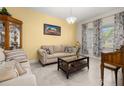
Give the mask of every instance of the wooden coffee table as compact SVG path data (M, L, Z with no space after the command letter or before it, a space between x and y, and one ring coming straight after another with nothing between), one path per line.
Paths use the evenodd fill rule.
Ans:
M58 58L58 72L59 70L60 69L65 72L67 79L68 79L70 74L76 71L80 70L85 67L88 67L89 70L89 57L85 56L80 56L82 55L78 56L75 56L61 57Z

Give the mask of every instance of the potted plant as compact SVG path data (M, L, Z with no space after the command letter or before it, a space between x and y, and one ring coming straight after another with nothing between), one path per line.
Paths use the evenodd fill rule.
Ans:
M11 15L4 6L0 11L0 14L3 15L11 16Z

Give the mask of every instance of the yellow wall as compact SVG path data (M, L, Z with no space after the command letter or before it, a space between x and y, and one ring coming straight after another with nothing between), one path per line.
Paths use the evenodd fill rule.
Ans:
M69 44L73 44L75 42L76 38L76 25L69 25L65 20L61 19L46 15L47 14L42 14L42 13L31 10L27 8L14 8L11 7L7 8L9 13L14 17L22 21L23 21L23 49L25 50L29 57L29 59L36 59L37 57L37 49L40 48L41 45L54 45L67 44L65 45ZM61 26L61 36L57 36L43 35L43 24L45 23Z

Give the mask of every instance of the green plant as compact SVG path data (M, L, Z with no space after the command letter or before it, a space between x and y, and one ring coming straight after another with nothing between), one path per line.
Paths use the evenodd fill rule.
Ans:
M0 11L0 14L5 15L11 16L11 15L4 6Z

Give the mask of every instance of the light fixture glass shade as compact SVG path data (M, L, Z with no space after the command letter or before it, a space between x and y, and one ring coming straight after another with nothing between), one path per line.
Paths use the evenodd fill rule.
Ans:
M73 16L69 16L71 17L67 17L66 20L69 24L74 24L76 22L77 18Z

